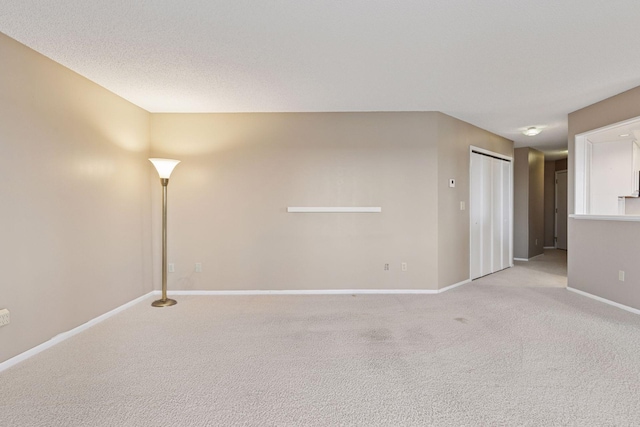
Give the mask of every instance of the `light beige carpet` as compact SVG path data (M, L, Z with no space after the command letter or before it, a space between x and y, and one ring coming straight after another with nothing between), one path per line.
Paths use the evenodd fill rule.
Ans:
M543 254L533 258L528 261L514 261L514 267L506 269L497 273L474 280L474 284L487 284L499 286L520 287L557 287L566 288L567 284L567 252L562 250L550 249L545 249Z
M412 295L180 297L178 306L159 310L142 303L0 374L0 425L7 426L436 426L583 426L640 425L640 317L562 289L503 287L471 284L437 295Z

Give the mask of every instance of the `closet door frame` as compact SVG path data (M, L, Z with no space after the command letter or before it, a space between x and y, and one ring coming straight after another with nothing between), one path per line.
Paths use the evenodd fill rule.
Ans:
M509 230L508 245L508 265L503 268L513 267L513 174L513 157L508 156L478 147L474 146L470 146L469 153L469 196L468 200L469 212L469 280L484 276L481 272L480 276L473 277L474 251L474 246L475 240L472 235L474 233L472 212L477 211L478 207L471 204L475 200L481 200L472 194L474 187L472 165L472 154L474 153L495 158L504 161L508 164L508 183L509 187L507 192L509 199L503 209L507 207L508 213L508 226Z

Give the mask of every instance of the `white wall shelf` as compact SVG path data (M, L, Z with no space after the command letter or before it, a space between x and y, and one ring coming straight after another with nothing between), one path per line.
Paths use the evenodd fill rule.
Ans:
M286 212L293 213L378 213L382 212L381 207L288 207Z

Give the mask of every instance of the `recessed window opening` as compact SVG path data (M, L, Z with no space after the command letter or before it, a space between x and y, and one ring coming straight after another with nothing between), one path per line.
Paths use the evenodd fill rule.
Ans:
M640 183L640 116L633 119L577 135L575 139L575 214L580 215L622 216L629 215L640 216L640 199L639 195Z

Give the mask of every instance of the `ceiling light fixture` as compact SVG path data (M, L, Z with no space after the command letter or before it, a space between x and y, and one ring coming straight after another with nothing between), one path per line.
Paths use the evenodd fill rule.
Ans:
M628 137L631 135L627 133L625 134L620 134L619 137L624 137L622 138L626 137Z
M538 128L534 127L530 127L525 130L522 133L527 136L534 136L539 134L542 130Z

